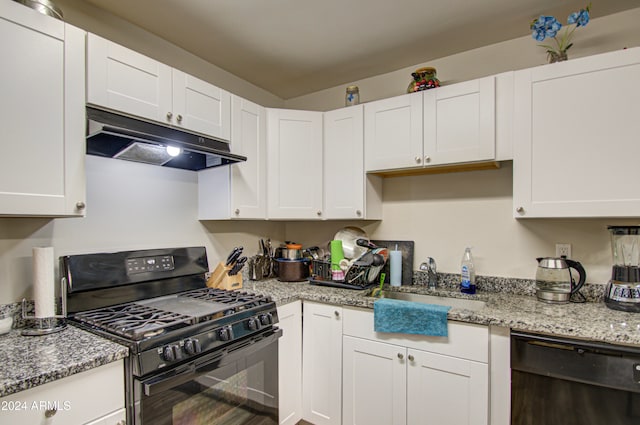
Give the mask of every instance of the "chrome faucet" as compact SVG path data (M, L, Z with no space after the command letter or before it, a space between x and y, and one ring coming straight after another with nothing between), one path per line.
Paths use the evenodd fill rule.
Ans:
M419 270L427 272L427 285L429 289L435 289L437 286L437 275L436 264L435 260L431 257L427 257L426 261L420 264Z

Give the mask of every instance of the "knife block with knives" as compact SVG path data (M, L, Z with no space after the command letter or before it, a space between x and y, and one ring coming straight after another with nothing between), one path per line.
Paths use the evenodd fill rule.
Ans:
M206 283L206 287L230 290L241 289L242 287L242 275L240 272L248 258L246 257L241 257L243 247L235 247L228 256L226 262L220 262L211 274Z
M207 287L230 290L241 289L242 287L242 274L229 275L229 272L233 269L233 265L227 265L221 261L211 274L206 283Z

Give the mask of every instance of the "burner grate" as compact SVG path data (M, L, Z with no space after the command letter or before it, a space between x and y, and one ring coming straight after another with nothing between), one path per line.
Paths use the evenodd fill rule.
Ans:
M214 288L202 288L183 293L178 296L183 297L187 297L207 301L215 302L229 305L229 309L224 311L224 315L229 315L237 313L241 311L248 310L266 304L273 303L269 297L245 292L232 291Z
M193 321L192 317L177 313L164 311L153 307L137 304L127 304L125 305L115 306L78 313L74 317L78 320L98 327L128 338L135 340L139 340L166 332L166 331L190 325Z

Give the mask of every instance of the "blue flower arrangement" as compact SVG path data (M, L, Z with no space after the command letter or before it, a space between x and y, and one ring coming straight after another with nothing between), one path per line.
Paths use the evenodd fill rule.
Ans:
M567 59L567 50L573 45L571 39L576 28L585 26L589 23L591 3L577 12L573 12L568 16L567 25L573 25L573 28L566 27L562 34L558 34L563 26L555 17L542 15L538 18L533 20L530 25L532 32L532 37L540 43L546 38L553 38L556 42L556 47L549 45L539 45L546 49L548 58L550 63L565 60Z

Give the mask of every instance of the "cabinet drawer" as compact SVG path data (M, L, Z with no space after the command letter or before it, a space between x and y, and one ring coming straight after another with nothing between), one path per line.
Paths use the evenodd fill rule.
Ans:
M123 361L118 361L103 366L4 397L0 399L0 424L36 424L45 423L49 425L81 425L116 411L124 407L124 378ZM45 411L57 410L51 417L46 418Z
M372 310L352 308L343 308L343 334L371 340L385 342L415 349L487 363L489 355L489 335L487 326L448 321L448 337L435 337L419 335L388 333L379 333L374 331L374 316Z

